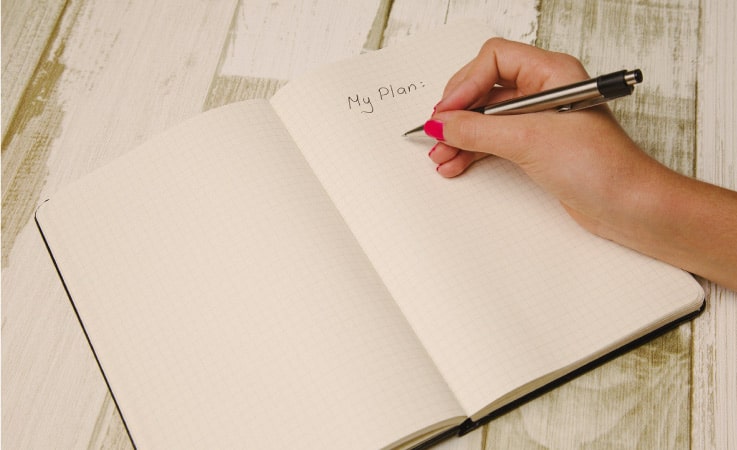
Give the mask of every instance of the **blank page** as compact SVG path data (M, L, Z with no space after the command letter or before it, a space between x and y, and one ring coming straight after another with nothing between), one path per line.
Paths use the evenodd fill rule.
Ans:
M138 448L292 448L297 442L300 448L378 448L435 423L463 420L460 408L348 229L267 103L253 102L229 105L189 121L61 192L38 210L37 218L133 439Z
M427 120L449 77L473 57L492 31L464 24L344 63L337 64L284 87L271 101L383 280L469 415L480 416L487 405L499 406L557 376L591 360L648 331L698 308L704 295L699 285L686 273L589 234L571 220L556 200L537 187L516 166L496 158L487 158L456 179L442 179L426 155L435 141L425 138L404 138L401 133Z

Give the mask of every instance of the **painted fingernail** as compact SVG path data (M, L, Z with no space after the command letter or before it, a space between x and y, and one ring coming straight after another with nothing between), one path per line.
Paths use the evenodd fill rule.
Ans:
M427 135L439 140L442 141L444 140L443 131L443 123L439 121L435 120L430 120L425 123L424 127L424 131Z
M428 157L432 155L432 153L436 150L437 144L435 144L431 149L428 154Z

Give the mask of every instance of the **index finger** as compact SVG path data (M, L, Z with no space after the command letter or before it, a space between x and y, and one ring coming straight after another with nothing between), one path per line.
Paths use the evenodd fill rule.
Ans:
M496 85L513 88L509 96L527 95L575 81L589 78L578 59L568 55L548 51L529 45L500 38L492 38L485 42L477 56L454 75L447 84L442 99L436 106L436 112L464 109L485 105L487 100L493 95L492 91Z

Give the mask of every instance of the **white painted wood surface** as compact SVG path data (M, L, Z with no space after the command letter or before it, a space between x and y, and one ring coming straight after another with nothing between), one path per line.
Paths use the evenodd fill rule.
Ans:
M612 70L611 64L643 67L647 83L637 92L637 105L616 103L616 111L626 128L654 155L677 169L735 189L735 171L735 7L730 0L672 0L661 2L530 0L413 0L240 2L233 0L207 2L166 0L113 2L100 0L30 2L3 0L2 183L3 207L2 258L2 444L3 448L130 448L130 442L31 218L37 203L63 185L123 153L155 133L202 110L241 99L270 96L286 80L316 65L387 45L409 34L449 21L471 18L485 22L503 36L577 54L592 72ZM735 446L737 311L735 293L712 285L708 311L692 325L686 325L535 400L462 439L447 441L438 447L446 449L519 448L685 448L730 448Z
M698 63L698 80L696 177L731 189L737 189L737 63L737 6L736 2L706 0L702 2L702 26L700 34L701 42ZM737 449L737 293L709 283L710 292L708 307L702 318L694 322L692 408L692 448L697 449Z
M24 98L29 102L20 105L3 140L3 382L3 448L74 448L121 443L130 448L118 418L113 428L106 428L114 416L105 385L31 218L37 203L60 187L106 162L159 131L201 111L233 17L236 1L192 2L184 10L178 1L111 2L103 1L69 2L55 32L47 37L45 59L41 60Z
M39 1L11 0L3 0L2 5L2 127L2 135L5 136L9 123L32 76L46 47L49 37L52 33L64 8L65 3L60 0Z

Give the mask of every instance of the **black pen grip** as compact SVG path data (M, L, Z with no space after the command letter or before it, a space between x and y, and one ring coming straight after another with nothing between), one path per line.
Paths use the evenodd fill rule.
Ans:
M596 81L597 83L597 88L604 97L608 99L615 98L631 94L634 88L634 86L628 83L625 76L628 72L625 70L597 77ZM633 79L634 83L638 83L642 81L642 72L638 69L633 72L634 77Z

